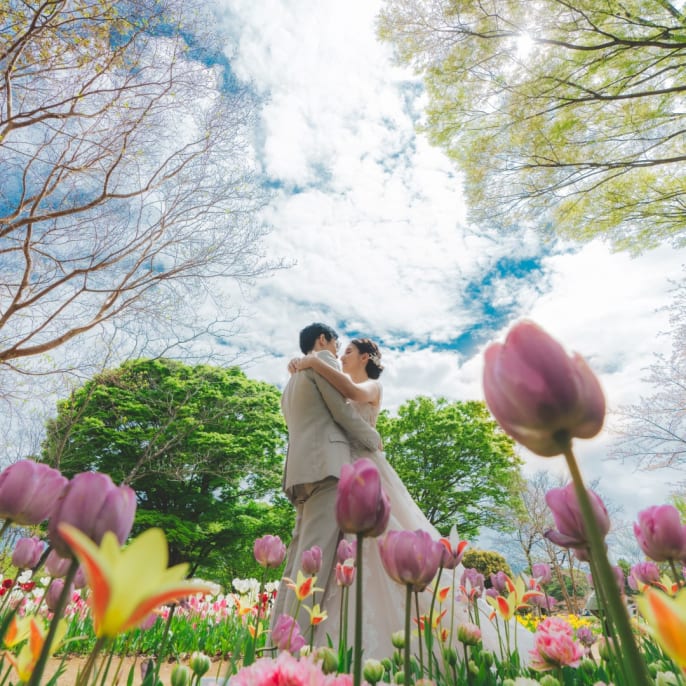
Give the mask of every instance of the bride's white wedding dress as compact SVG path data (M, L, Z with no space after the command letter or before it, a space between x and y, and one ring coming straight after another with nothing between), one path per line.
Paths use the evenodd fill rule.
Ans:
M392 655L391 633L404 630L406 588L390 578L383 567L376 538L365 538L363 550L363 635L364 657L380 659ZM428 532L435 541L442 537L415 502L393 467L388 463L383 452L378 451L372 454L360 454L355 457L367 457L373 460L379 471L383 488L389 498L391 513L387 530L422 530ZM492 609L482 598L479 602L480 623L484 648L501 656L500 642L496 627L489 619ZM533 634L513 620L510 624L510 645L514 647L514 631L517 631L517 644L522 664L527 664L529 660L528 651L533 648ZM340 589L336 589L327 607L329 614L324 631L337 640L340 615ZM371 404L350 401L365 420L375 427L379 408ZM457 597L454 606L454 626L469 621L467 604ZM350 591L349 608L348 645L352 645L354 625L354 584ZM434 607L434 617L447 608L442 627L450 628L450 596L440 607L437 600ZM428 590L420 593L420 614L428 616L432 595ZM445 570L442 575L441 587L451 585L453 571ZM464 569L461 564L456 570L456 593ZM411 617L416 617L414 594ZM462 655L461 646L457 646L458 655ZM418 628L413 621L413 632Z

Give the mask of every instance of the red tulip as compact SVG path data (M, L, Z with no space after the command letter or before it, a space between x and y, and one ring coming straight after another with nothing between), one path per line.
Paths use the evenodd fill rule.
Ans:
M524 320L509 331L504 344L494 343L486 349L483 382L486 401L491 412L506 433L536 454L546 457L557 455L565 451L572 437L590 438L596 435L602 427L605 413L605 399L598 380L580 355L568 356L562 346L534 323Z
M338 484L335 508L337 521L343 532L350 533L358 533L364 536L373 537L379 536L386 528L390 515L390 504L387 496L382 489L380 476L377 468L369 458L361 458L350 464L343 465Z
M433 540L427 532L420 530L415 531L389 531L378 543L383 566L390 577L402 585L411 585L415 591L421 591L433 580L439 568L444 552L443 545Z

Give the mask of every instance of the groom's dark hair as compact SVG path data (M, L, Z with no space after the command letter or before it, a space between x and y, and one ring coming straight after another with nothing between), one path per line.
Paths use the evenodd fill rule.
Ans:
M316 341L323 333L328 341L338 340L338 334L333 328L323 323L315 322L302 329L299 335L300 348L303 354L309 354L313 349Z

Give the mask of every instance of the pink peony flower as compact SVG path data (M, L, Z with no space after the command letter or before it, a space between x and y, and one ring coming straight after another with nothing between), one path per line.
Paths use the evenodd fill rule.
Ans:
M550 617L539 623L534 639L534 649L530 651L531 661L529 666L533 669L539 671L550 671L564 666L577 667L585 653L582 645L575 640L573 627L567 622L557 617Z
M486 349L483 379L485 397L489 409L506 433L538 455L548 457L560 454L567 448L572 437L590 438L596 435L602 427L605 413L605 399L598 380L581 356L575 354L570 357L561 345L533 322L523 320L509 331L504 344L493 343Z

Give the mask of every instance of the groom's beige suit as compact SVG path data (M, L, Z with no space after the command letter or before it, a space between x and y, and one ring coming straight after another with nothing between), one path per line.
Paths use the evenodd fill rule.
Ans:
M354 410L331 384L310 368L292 375L284 390L281 401L282 410L288 427L289 439L283 484L284 491L296 508L296 521L283 575L295 580L301 563L302 552L317 544L322 550L322 566L315 585L324 589L315 599L324 610L334 577L336 551L341 535L335 516L335 504L337 484L342 465L352 462L352 454L359 454L361 448L373 451L380 446L380 435ZM272 627L280 614L293 612L294 595L282 582L272 613ZM329 365L338 368L338 360L331 352L324 350L314 353ZM308 637L309 615L302 610L298 619L304 636ZM323 622L318 642L324 644L323 637L332 630Z

